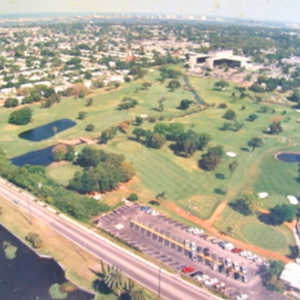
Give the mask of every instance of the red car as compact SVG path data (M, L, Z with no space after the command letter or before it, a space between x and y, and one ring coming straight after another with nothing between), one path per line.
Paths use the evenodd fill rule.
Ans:
M196 269L194 267L190 266L186 267L185 266L182 270L183 273L189 273L194 271Z
M239 248L235 248L231 251L234 253L239 253L243 250Z

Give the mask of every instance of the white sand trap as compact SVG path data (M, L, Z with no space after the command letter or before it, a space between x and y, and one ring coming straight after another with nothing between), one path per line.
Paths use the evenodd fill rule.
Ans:
M226 155L230 157L235 157L238 155L234 152L226 152Z
M260 199L263 199L268 197L270 195L266 192L261 192L257 194Z
M290 203L290 204L295 205L297 205L299 202L296 196L290 195L288 195L287 198Z

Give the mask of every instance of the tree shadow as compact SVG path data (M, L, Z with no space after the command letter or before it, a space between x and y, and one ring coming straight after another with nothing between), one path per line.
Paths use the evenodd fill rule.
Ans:
M246 152L250 152L249 148L247 147L241 147L240 150Z
M102 294L107 295L112 293L112 290L108 287L107 286L102 280L97 279L93 281L92 285L95 290Z
M159 201L155 200L151 200L150 202L149 200L149 204L156 206L159 206L160 205Z
M271 221L270 215L265 213L262 213L258 215L258 219L263 223L267 225L273 225Z
M225 175L222 173L216 173L215 176L217 179L224 180L225 179Z

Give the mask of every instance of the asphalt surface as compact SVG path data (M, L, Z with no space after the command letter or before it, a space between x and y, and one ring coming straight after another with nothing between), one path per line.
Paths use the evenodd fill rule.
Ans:
M185 281L178 276L167 272L152 264L132 253L114 244L110 241L95 233L87 229L81 225L65 217L58 216L39 204L33 201L33 197L27 193L0 179L0 196L5 199L11 202L21 209L29 213L31 217L39 218L48 223L55 231L96 257L110 264L116 265L123 273L158 295L159 294L161 298L171 300L204 300L221 299L205 290L195 286Z

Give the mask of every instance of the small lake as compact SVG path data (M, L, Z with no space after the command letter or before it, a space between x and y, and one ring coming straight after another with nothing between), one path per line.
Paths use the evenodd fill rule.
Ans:
M53 300L49 294L48 291L51 285L55 283L61 284L66 282L64 271L53 259L49 259L41 258L29 248L15 237L8 231L0 225L0 299L7 300ZM93 295L78 289L68 294L65 300L89 300L93 299ZM16 258L10 260L6 258L3 249L3 241L7 241L18 248Z
M55 135L60 132L68 129L75 126L76 122L72 120L68 119L61 119L32 129L21 133L19 137L30 141L37 142L47 139L54 136Z
M51 147L44 148L39 150L28 152L22 155L12 158L11 161L14 164L18 166L22 166L27 164L34 165L41 165L46 166L50 165L53 161L52 148L55 146L49 146Z
M300 153L291 153L285 152L287 153L282 152L284 153L280 153L277 155L276 156L278 160L290 163L300 163Z

